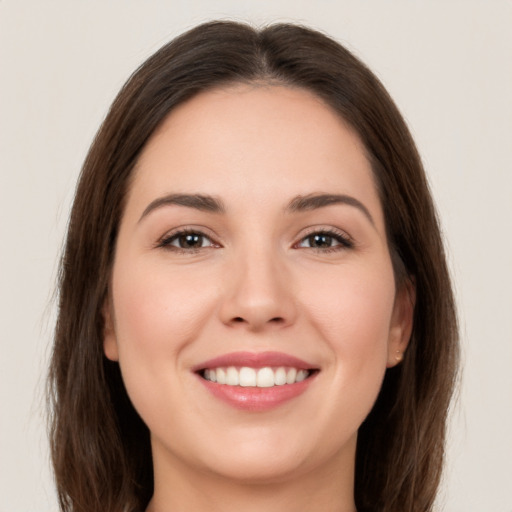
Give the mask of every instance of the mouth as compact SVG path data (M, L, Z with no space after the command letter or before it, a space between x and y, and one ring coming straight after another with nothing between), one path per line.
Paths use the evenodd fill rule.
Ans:
M292 367L269 367L255 368L247 366L240 367L230 366L228 367L207 368L199 372L200 376L208 381L222 385L246 387L269 388L276 386L281 386L294 384L303 381L311 376L317 370L311 369L309 370Z
M264 411L278 406L304 393L320 370L315 366L297 358L285 354L273 352L266 352L257 354L244 352L237 352L218 357L195 367L194 371L208 391L221 400L236 408L251 411Z

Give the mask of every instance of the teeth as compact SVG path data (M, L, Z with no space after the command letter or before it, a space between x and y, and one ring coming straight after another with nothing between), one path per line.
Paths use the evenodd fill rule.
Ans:
M258 370L257 377L257 387L273 387L275 383L274 372L271 368L266 367Z
M258 369L247 367L235 368L237 367L228 367L226 368L205 369L203 375L205 379L210 381L233 386L252 387L258 387L262 388L285 385L303 381L310 375L310 371L302 369L280 367L276 368L266 367Z
M286 383L289 384L293 384L295 381L297 373L297 370L294 368L292 368L287 372L286 377Z
M285 369L281 367L276 370L276 371L274 375L274 384L277 385L283 385L287 383L287 374Z
M228 367L226 373L226 384L229 385L234 386L238 386L239 384L239 372L233 367ZM211 372L216 370L210 370L210 374L212 373Z
M216 381L220 384L226 384L226 373L224 369L223 368L219 368L216 370L210 370L211 373L215 373L216 375Z
M240 386L247 387L252 386L256 386L257 379L257 375L255 369L247 367L240 368L239 376L239 380Z
M305 380L308 375L307 371L305 370L300 370L297 372L296 381L296 382L300 382L304 380Z

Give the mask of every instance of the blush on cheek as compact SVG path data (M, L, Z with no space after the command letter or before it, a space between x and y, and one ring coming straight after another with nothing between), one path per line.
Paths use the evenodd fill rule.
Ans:
M365 350L371 351L380 345L386 345L393 308L394 298L388 288L370 283L358 282L352 283L352 278L347 278L338 284L331 281L329 287L318 290L311 298L312 306L307 309L315 312L316 324L329 333L328 339L338 340L349 349L354 351Z
M192 272L177 271L160 262L152 265L153 261L131 269L125 268L120 260L114 275L113 286L115 305L116 328L121 352L130 350L135 352L139 361L156 362L168 357L173 361L177 361L173 357L191 340L198 337L200 331L204 328L218 299L213 288L204 286L204 281L198 283L198 278Z

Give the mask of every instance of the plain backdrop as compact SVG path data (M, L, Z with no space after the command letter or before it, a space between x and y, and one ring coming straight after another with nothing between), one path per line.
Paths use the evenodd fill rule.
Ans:
M88 147L113 98L128 76L145 58L177 34L201 22L215 18L230 18L260 24L275 21L297 21L325 31L347 45L376 72L400 107L414 135L427 170L444 229L460 313L463 354L463 374L458 401L452 413L447 469L439 502L440 512L512 512L512 1L284 0L265 1L87 0L0 0L0 512L52 512L57 510L49 464L44 417L44 382L55 314L52 300L58 260L77 176Z

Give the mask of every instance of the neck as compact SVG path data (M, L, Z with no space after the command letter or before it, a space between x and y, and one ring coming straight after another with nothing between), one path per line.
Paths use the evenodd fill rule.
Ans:
M153 497L146 512L215 512L287 512L318 512L356 512L353 495L354 479L355 442L350 461L347 465L346 454L337 454L320 467L312 468L306 472L263 481L247 481L230 478L207 471L198 471L180 460L172 457L158 458L154 459L155 488Z

